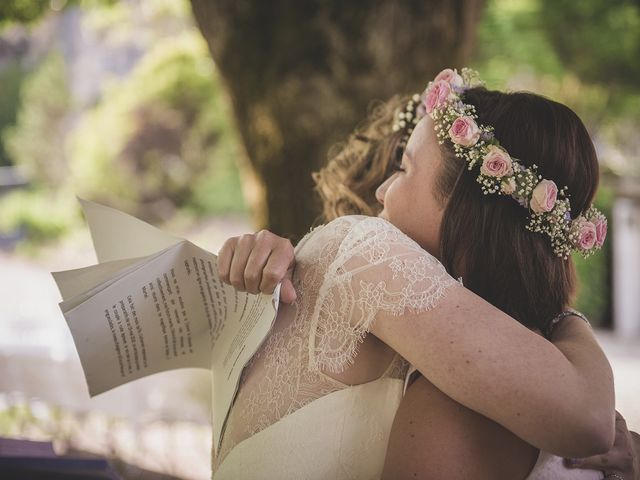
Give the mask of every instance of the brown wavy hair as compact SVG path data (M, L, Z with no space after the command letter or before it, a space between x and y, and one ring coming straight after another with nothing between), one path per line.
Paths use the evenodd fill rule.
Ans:
M322 201L323 209L320 222L325 223L343 215L356 214L376 216L382 208L375 198L375 191L380 184L393 173L395 164L401 159L402 150L399 146L402 132L392 133L392 128L395 112L403 108L409 97L394 96L387 103L377 102L371 105L369 116L349 137L344 143L336 145L330 150L328 165L312 175L316 185L315 189Z
M543 329L548 321L573 302L576 290L576 275L572 259L564 260L554 255L547 236L526 230L527 211L507 196L483 195L473 172L467 172L464 160L455 157L451 144L444 143L442 147L442 166L434 178L436 194L445 208L441 228L440 257L445 267L453 277L463 277L464 285L529 328ZM596 153L585 126L574 112L566 106L538 95L524 92L506 93L475 88L465 92L464 101L475 106L480 124L494 126L496 137L508 152L527 166L536 163L543 178L554 180L558 186L569 187L571 209L574 217L589 208L597 190L599 171ZM323 201L323 215L325 222L346 214L376 215L382 209L375 198L375 189L392 173L401 151L399 147L400 134L391 132L394 112L405 105L406 98L395 97L388 102L376 106L369 117L344 144L337 146L326 167L314 175L316 189Z

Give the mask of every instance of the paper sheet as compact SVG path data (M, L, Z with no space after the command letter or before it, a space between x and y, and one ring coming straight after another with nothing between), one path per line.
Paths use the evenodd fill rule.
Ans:
M80 269L52 273L63 298L60 306L73 337L84 371L90 395L95 395L150 374L172 369L189 367L206 368L212 371L213 399L213 426L215 443L219 446L227 416L237 389L242 369L261 345L272 326L277 313L279 287L273 295L254 295L238 291L221 281L217 274L217 256L183 239L173 236L124 213L92 202L82 201L100 264Z

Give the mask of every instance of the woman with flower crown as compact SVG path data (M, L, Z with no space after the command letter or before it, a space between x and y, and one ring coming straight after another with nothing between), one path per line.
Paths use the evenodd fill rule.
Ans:
M597 164L590 141L577 117L566 107L530 94L503 94L482 89L471 72L443 71L404 115L404 126L415 126L404 153L401 166L376 192L383 209L378 217L344 216L309 233L296 248L295 303L282 306L271 334L246 368L215 461L215 478L380 478L393 418L399 405L409 361L436 391L495 422L524 440L513 448L517 468L531 479L558 478L558 462L535 463L540 449L575 458L608 450L613 440L613 388L611 371L586 322L575 312L568 311L574 280L569 252L576 250L587 256L603 243L607 220L590 205L597 183ZM220 275L238 287L252 291L273 289L273 281L283 277L276 267L291 262L290 252L265 247L268 233L228 240L219 256ZM538 122L535 128L517 124L518 113ZM547 139L537 128L551 131L564 138ZM463 277L466 288L449 276L440 260L455 277ZM533 331L542 331L553 344Z

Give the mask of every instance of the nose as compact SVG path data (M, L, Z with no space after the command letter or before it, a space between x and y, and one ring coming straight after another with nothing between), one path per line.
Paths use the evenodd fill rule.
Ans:
M375 196L377 200L380 204L384 206L384 200L386 192L391 181L394 176L393 174L391 177L390 177L386 180L376 189Z

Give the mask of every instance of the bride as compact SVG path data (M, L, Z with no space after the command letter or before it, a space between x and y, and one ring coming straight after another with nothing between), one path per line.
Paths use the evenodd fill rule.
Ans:
M607 450L613 441L613 388L611 370L585 322L576 315L555 316L568 306L573 283L571 261L564 258L574 248L587 255L603 241L603 216L589 207L597 182L595 155L577 155L593 149L581 123L566 107L530 94L502 94L477 87L470 72L445 71L427 88L424 106L427 114L414 128L398 171L378 191L384 207L379 218L351 216L339 218L307 235L296 248L296 268L293 281L299 296L293 304L282 308L270 335L245 370L214 465L216 478L381 478L392 422L400 401L409 360L431 384L448 397L494 421L521 438L524 453L541 449L568 456L584 456ZM241 289L260 290L269 279L271 253L255 240L265 233L229 241L220 253L219 273ZM550 111L569 122L569 136L550 143L544 134L566 126L547 122ZM437 259L474 289L512 315L519 323L456 282ZM470 268L484 253L495 269L482 279ZM466 235L472 241L466 250L445 249L444 238L460 243ZM452 210L461 214L481 204L483 217L450 218ZM458 169L451 189L443 188L448 170ZM527 327L542 330L555 342L555 346ZM469 236L479 226L486 228L482 237ZM499 287L520 295L515 303ZM568 184L570 197L554 186ZM514 110L519 111L521 124L514 120ZM540 179L533 166L534 160L540 167ZM550 285L563 286L559 292Z

